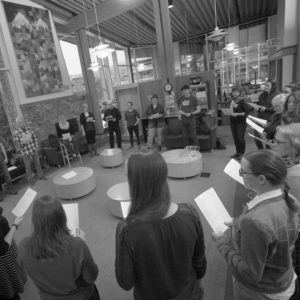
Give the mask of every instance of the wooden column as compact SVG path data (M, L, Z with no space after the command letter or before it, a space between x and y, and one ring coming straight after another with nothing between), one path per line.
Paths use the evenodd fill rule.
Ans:
M104 131L102 123L102 120L100 112L100 107L98 99L93 71L88 69L91 63L91 61L88 43L87 37L86 33L84 29L77 31L75 35L77 43L80 60L86 91L86 98L89 108L93 113L95 117L96 123L96 129L98 134L102 134Z
M160 69L161 76L163 85L169 81L170 83L174 85L174 79L175 75L174 62L173 45L171 28L169 11L168 4L168 0L153 0L153 8L155 20L156 33L158 46L158 58Z

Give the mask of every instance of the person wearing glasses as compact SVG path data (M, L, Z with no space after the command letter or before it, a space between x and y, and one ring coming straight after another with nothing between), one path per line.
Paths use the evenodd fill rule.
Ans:
M285 186L287 175L287 169L285 163L278 153L267 149L255 151L244 155L241 161L241 168L240 173L247 189L255 191L256 196L246 204L241 215L232 222L224 233L213 233L212 237L216 241L218 249L232 270L234 279L234 299L243 300L253 299L258 300L276 299L281 300L288 300L293 294L295 290L295 281L297 277L293 268L292 252L298 235L299 225L299 205L295 197L289 194Z
M288 183L291 192L298 200L300 203L300 123L290 123L292 124L278 126L276 130L274 150L278 152L284 160L288 169ZM298 278L297 282L298 289L290 300L295 300L300 299L300 284L299 280L300 276L300 233L295 245L295 249L293 254L294 262L294 268Z
M272 100L277 93L277 84L275 81L269 80L263 85L263 93L259 96L259 100L257 104L259 105L259 109L257 113L257 117L263 119L267 120L269 123L271 120L271 116L274 112L274 109L272 105ZM264 147L262 142L256 139L255 138L255 142L258 149L263 149ZM254 130L254 135L258 137L260 137L260 136L259 132L255 131Z

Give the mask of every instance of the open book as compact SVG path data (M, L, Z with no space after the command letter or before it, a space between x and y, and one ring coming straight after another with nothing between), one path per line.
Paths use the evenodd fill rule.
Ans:
M224 232L229 227L224 224L226 222L231 222L232 218L227 211L214 189L210 188L195 198L195 201L201 211L211 227L215 233Z

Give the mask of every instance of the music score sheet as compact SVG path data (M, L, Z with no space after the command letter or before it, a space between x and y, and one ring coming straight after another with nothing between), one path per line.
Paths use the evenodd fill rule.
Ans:
M213 188L210 188L195 198L195 201L201 211L211 227L215 233L225 232L224 231L229 228L223 223L227 222L231 222L232 218L227 211L222 202Z

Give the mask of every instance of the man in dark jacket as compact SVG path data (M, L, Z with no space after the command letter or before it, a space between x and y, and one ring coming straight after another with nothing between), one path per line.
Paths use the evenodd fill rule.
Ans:
M122 149L121 142L121 132L119 124L119 122L121 119L121 115L119 110L115 107L113 105L112 101L108 101L106 111L105 111L103 119L108 122L108 128L109 136L110 148L114 148L114 132L116 135L118 148Z

